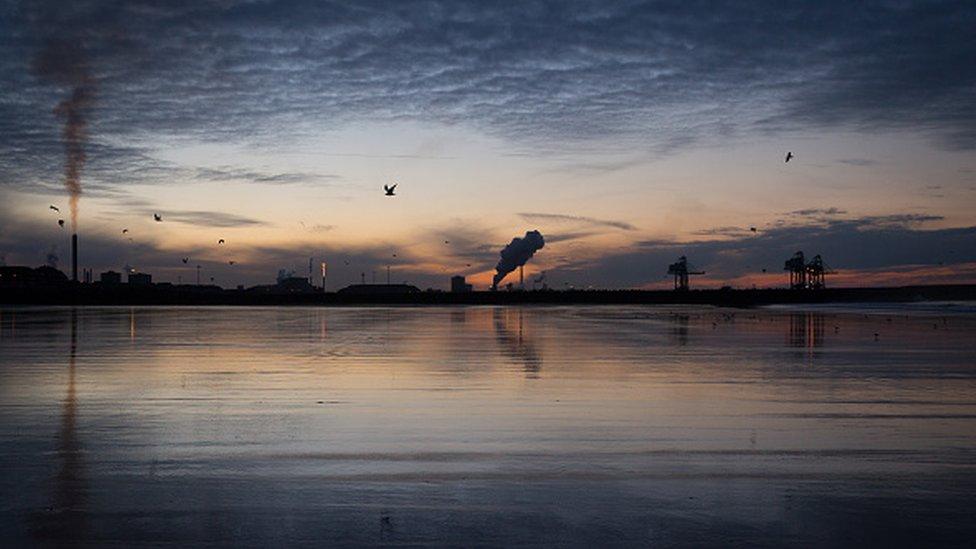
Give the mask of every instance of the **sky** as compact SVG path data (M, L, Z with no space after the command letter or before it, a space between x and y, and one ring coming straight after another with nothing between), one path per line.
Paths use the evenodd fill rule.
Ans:
M783 263L796 251L822 255L831 270L828 286L976 282L976 40L976 6L971 2L544 2L328 1L16 2L0 0L0 262L67 267L69 233L79 232L79 266L99 271L129 267L153 274L156 281L192 282L199 264L204 277L224 286L272 283L280 268L305 274L310 260L328 263L329 287L387 278L424 287L446 288L452 274L465 274L479 289L489 285L502 247L533 229L546 240L525 269L533 281L543 272L550 287L667 288L667 266L683 255L707 274L694 278L693 287L786 285ZM70 186L77 185L77 221L71 222ZM398 196L385 197L382 185L395 183Z

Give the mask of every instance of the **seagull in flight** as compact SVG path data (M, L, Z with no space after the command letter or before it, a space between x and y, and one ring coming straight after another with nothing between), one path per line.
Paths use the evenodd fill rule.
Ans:
M792 152L787 152L786 156L785 157L785 163L788 163L794 156Z
M235 263L235 261L234 260L230 260L229 263L229 265L234 265Z
M757 228L753 226L754 227L750 227L750 231L754 233L758 232L757 231Z
M49 208L50 209L56 212L59 212L60 214L60 209L54 205L50 205Z
M397 184L396 183L391 186L385 185L384 186L385 195L388 196L395 196L395 192L394 191L397 186Z
M188 257L186 257L182 258L182 264L187 264L188 262Z
M128 229L127 228L123 228L122 230L122 234L126 234L128 233Z
M218 241L218 245L221 245L225 243L225 240L223 239L219 239Z
M156 222L162 222L162 218L159 214L155 214L154 212L153 217Z
M65 223L66 222L62 219L60 219L58 220L58 224L60 227L64 227Z

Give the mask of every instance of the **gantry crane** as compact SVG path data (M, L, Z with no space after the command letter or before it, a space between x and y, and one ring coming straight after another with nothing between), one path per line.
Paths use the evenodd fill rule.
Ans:
M789 272L789 284L791 289L812 289L817 290L826 288L825 275L832 272L818 253L810 262L806 262L802 251L797 251L794 256L785 262L784 269Z
M804 255L802 251L797 251L794 256L785 262L784 266L784 270L789 272L789 287L792 289L806 289L806 265Z
M825 275L832 272L822 259L818 253L806 266L807 276L807 287L811 289L823 289L826 287L825 280Z
M669 265L667 273L674 276L674 289L677 291L689 291L689 275L698 275L705 274L705 271L698 270L693 266L689 264L685 256L681 256L677 262Z

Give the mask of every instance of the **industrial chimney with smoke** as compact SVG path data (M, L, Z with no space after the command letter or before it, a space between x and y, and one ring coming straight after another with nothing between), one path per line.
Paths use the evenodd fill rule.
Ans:
M71 251L72 273L72 282L78 282L78 275L77 266L78 252L77 247L78 237L77 233L73 233L71 239Z
M516 237L499 253L501 257L496 266L496 273L493 278L492 289L497 291L497 286L504 278L508 274L518 268L524 266L527 261L540 249L544 247L544 239L541 233L537 229L526 233L524 237L520 238Z

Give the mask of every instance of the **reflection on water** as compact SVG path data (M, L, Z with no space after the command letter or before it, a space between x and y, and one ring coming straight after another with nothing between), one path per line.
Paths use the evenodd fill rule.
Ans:
M914 312L864 315L856 311L730 311L706 308L606 307L456 307L452 308L0 308L0 537L7 545L60 544L287 545L468 543L567 545L935 545L967 542L975 533L976 445L976 317L935 318Z
M824 342L824 333L825 315L820 313L800 312L790 314L790 321L789 344L793 347L810 349L823 346Z
M61 541L73 539L86 539L85 516L86 488L82 449L77 433L76 356L77 358L77 310L71 309L68 322L69 340L66 366L67 374L67 389L61 407L59 428L56 439L57 472L53 478L51 504L40 511L35 510L32 516L32 534L35 539ZM56 354L58 349L52 349Z
M688 314L675 313L671 313L669 317L671 322L670 333L673 339L678 345L683 346L687 345L688 341L690 317Z
M523 318L523 308L515 308L509 309L495 308L493 312L493 322L497 341L508 356L517 364L521 365L527 379L537 378L542 365L542 359L529 338L525 333Z

